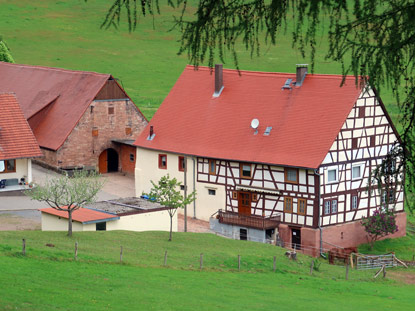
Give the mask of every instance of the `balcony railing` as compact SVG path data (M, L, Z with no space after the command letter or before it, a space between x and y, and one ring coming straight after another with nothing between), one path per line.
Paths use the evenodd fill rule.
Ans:
M228 211L218 210L218 218L220 223L235 225L263 230L276 228L280 222L280 216L270 217L263 217L255 215L242 215L238 213Z

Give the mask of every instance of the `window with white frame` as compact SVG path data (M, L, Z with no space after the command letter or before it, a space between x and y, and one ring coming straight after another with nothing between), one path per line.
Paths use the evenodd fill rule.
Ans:
M351 209L353 210L358 208L358 198L357 194L353 194L351 198Z
M337 213L337 199L333 199L331 202L331 213L334 214L332 213Z
M360 179L362 177L363 169L361 164L357 165L353 165L352 168L352 179Z
M324 214L326 215L330 214L331 207L331 203L330 200L328 200L324 202Z
M336 168L332 169L328 169L327 176L327 182L330 183L337 182L338 180L338 169Z

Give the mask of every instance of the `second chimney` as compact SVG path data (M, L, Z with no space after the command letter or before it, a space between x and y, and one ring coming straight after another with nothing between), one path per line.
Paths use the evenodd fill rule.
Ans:
M299 87L300 86L303 84L306 74L307 74L308 64L297 64L296 73L296 81L295 86Z
M215 97L219 97L224 87L223 82L223 65L221 64L215 64L215 90L213 96Z

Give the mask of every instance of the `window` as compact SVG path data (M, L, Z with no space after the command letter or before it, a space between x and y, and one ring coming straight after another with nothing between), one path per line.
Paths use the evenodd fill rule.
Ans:
M242 178L251 178L251 164L245 164L241 163L240 166L240 174Z
M159 160L158 164L160 169L167 169L167 155L165 154L159 154Z
M106 231L106 222L102 222L100 223L96 223L96 231Z
M338 172L337 168L335 169L329 169L327 175L327 182L330 183L336 182L338 181L337 178Z
M180 171L184 171L185 169L185 160L184 156L179 156L178 159L178 170Z
M216 195L216 190L212 189L208 189L208 194L211 195Z
M209 159L209 174L212 175L216 175L216 161L211 159L210 161Z
M0 161L0 173L9 173L16 172L16 164L15 160L3 160L5 161Z
M389 189L388 197L389 201L389 203L395 203L395 193L394 189Z
M332 213L337 213L337 199L333 199L331 202L331 213L334 214Z
M368 146L373 147L375 146L375 136L373 135L374 136L370 136L370 145Z
M386 163L384 164L383 171L386 174L392 174L396 172L396 159L389 159L385 160Z
M114 114L114 107L108 107L108 112L109 116L110 114Z
M184 185L180 185L180 190L185 190L185 186Z
M352 168L352 179L358 179L362 177L362 166L360 165L353 165Z
M357 149L358 147L358 138L352 138L352 149Z
M351 209L354 210L358 208L358 195L356 194L352 194L351 201Z
M238 192L237 191L233 191L232 194L232 199L236 199L234 200L238 199Z
M135 157L133 153L130 153L129 157L131 162L134 162L135 158Z
M125 134L127 135L131 135L132 134L132 130L131 127L126 127L125 130Z
M252 200L253 202L257 202L258 200L258 194L256 193L252 193Z
M395 193L394 189L386 189L382 191L381 198L381 205L384 207L391 203L395 203Z
M328 201L324 201L324 214L326 215L330 214L330 210L331 204L330 200L326 200Z
M290 183L298 184L298 169L292 168L285 168L285 182Z
M359 107L359 112L358 117L361 118L365 117L365 107Z
M298 214L303 215L307 214L306 213L306 209L307 205L306 204L306 200L304 199L298 199L298 207L297 205L298 210Z
M99 133L98 129L95 127L92 129L92 135L93 137L97 137Z
M290 197L285 197L284 202L284 212L291 213L292 213L292 198Z

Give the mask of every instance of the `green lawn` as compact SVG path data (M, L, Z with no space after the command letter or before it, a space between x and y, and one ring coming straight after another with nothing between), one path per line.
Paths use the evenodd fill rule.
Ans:
M31 231L24 232L0 232L0 264L2 273L0 279L0 310L125 310L129 308L136 310L273 310L332 310L412 310L415 285L409 285L390 279L373 279L374 271L350 271L349 280L344 279L345 268L341 266L332 266L322 262L318 270L309 275L310 257L300 255L297 262L289 261L283 254L284 250L274 246L251 242L230 240L207 234L175 233L172 242L167 242L167 232L102 232L76 233L73 238L66 237L64 233ZM79 241L79 261L73 261L73 243ZM27 257L20 255L22 237L27 238ZM206 269L199 271L198 264L200 251L205 253L204 261ZM119 245L124 245L124 264L119 264ZM242 272L237 271L237 253L242 255ZM168 250L168 267L163 267L164 250ZM272 257L277 255L277 271L272 271ZM415 273L413 269L404 271L413 277ZM55 247L46 247L45 243L53 243ZM404 273L400 267L394 273Z
M109 73L120 79L127 92L148 118L152 116L183 70L188 61L185 55L178 56L180 33L176 30L169 32L172 26L173 15L179 13L164 5L161 6L162 15L155 15L154 20L150 17L142 18L135 33L129 34L125 22L120 30L100 30L100 25L112 0L87 0L70 0L66 1L48 0L37 1L25 0L14 1L0 0L0 32L10 47L13 57L17 63L52 66ZM296 63L307 63L310 59L303 59L298 51L291 47L291 29L289 25L286 34L282 33L278 38L278 43L275 47L262 44L261 56L252 58L243 46L238 46L240 68L248 70L284 72L294 72ZM315 68L315 72L337 74L341 72L340 64L323 59L328 47L326 38L321 36L318 42ZM389 92L383 92L383 99L395 119L397 115L397 109ZM225 55L225 67L233 69L234 65L230 55ZM190 9L189 14L194 12Z

